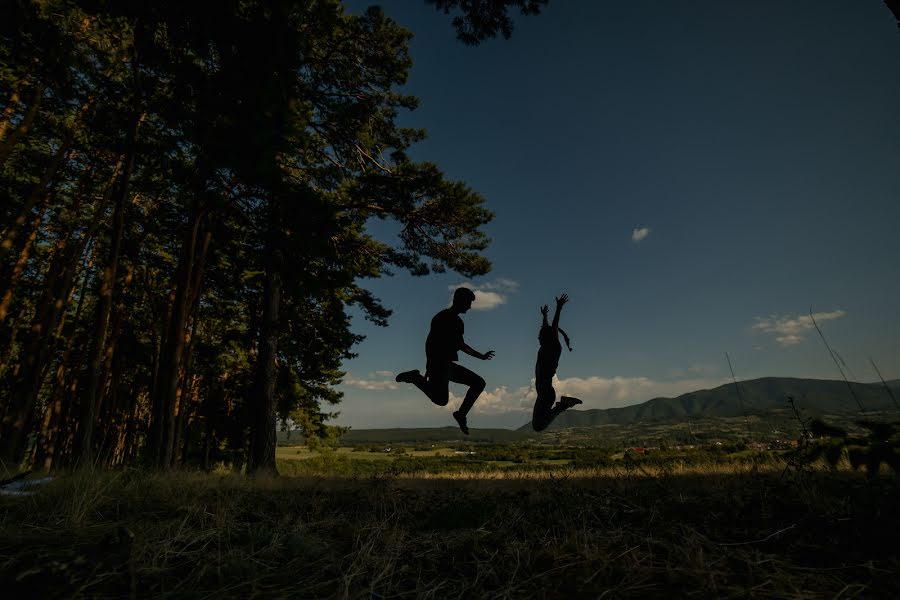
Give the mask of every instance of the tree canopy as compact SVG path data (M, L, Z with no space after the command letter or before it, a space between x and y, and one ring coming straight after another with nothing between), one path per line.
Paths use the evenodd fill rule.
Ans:
M47 467L86 464L117 465L140 460L164 469L191 461L209 467L220 460L252 472L273 472L276 418L294 418L312 435L325 433L326 407L340 401L341 364L361 338L350 327L349 309L355 306L379 326L391 315L363 283L402 268L418 276L450 269L472 277L491 268L481 252L489 243L481 228L492 218L481 197L464 183L448 180L436 165L412 161L406 152L425 132L398 125L399 112L416 108L417 99L399 92L412 64L407 47L411 34L374 8L352 16L335 0L227 0L212 2L137 2L18 0L4 4L0 21L0 79L4 93L0 126L0 212L3 228L0 250L0 453L5 461ZM375 239L367 228L372 219L388 219L400 224L396 240Z

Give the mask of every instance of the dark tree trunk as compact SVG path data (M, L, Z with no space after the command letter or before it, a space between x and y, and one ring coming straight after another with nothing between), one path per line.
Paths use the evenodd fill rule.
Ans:
M43 97L44 87L40 85L36 85L30 102L23 118L12 130L7 137L0 142L0 167L2 167L11 154L15 147L24 137L27 133L36 115L41 103Z
M33 467L49 471L57 459L57 450L62 433L63 417L68 407L64 407L64 400L66 396L66 389L71 380L73 370L70 366L70 358L75 345L76 328L80 320L87 292L87 285L89 280L87 269L83 268L84 275L78 302L71 328L72 332L68 337L65 348L56 371L53 388L46 409L41 437L35 447L36 453L33 462Z
M278 474L275 459L276 437L276 405L275 398L276 366L275 362L279 335L279 314L282 286L283 254L280 233L281 199L271 199L270 216L264 293L259 337L256 376L253 395L249 400L251 411L251 444L248 463L248 474Z
M48 203L56 190L51 190L45 197L32 223L27 237L19 250L19 256L16 263L10 271L0 274L3 283L0 288L3 294L0 304L0 328L4 324L18 285L37 237L41 230L40 224L43 219ZM80 178L74 200L71 207L65 211L59 220L64 224L72 222L77 223L79 219L83 200L90 194L92 185L95 165L91 165ZM68 245L78 225L66 228L57 241L56 246L58 252L62 252ZM0 346L7 342L4 338L13 327L7 330L0 329ZM49 280L45 280L45 287L53 283Z
M10 128L12 119L17 112L19 103L21 99L21 93L30 86L31 78L28 77L16 83L16 89L13 89L4 107L3 113L0 117L0 141L6 139L6 131Z
M125 226L126 201L129 193L129 186L135 160L138 131L144 115L136 114L128 133L123 171L117 184L113 199L114 207L109 258L101 280L98 301L97 317L91 346L90 359L87 375L87 393L83 399L80 418L80 424L75 453L76 465L90 467L93 462L93 438L96 407L100 399L101 387L101 369L113 303L113 295Z
M4 324L15 291L29 258L40 228L39 226L44 213L43 207L37 214L32 224L31 231L19 253L19 256L11 271L8 281L0 290L3 294L0 300L0 327Z
M6 256L12 249L15 240L37 202L46 196L46 192L57 172L69 153L75 138L76 130L81 119L85 116L92 105L94 98L90 98L80 107L74 123L67 130L58 148L45 169L38 183L31 191L14 222L3 232L3 238L0 242L0 265L5 264ZM5 162L0 159L0 166Z
M190 306L188 318L192 324L182 360L183 364L181 380L181 390L179 401L178 416L174 434L172 438L174 463L182 462L174 452L181 446L181 442L187 422L187 408L195 399L195 394L193 378L193 353L199 321L199 307L206 261L212 237L212 231L206 231L199 249L192 272L189 299Z
M97 403L95 407L95 416L99 421L105 433L99 446L100 452L100 464L107 464L115 445L114 442L118 437L122 422L118 404L119 394L118 395L122 366L116 351L126 311L126 305L130 299L130 290L134 272L134 264L129 264L122 282L122 290L118 301L111 317L111 321L109 341L104 354L100 380L101 384Z
M160 355L158 376L154 404L152 447L156 466L165 469L171 465L175 430L175 413L185 348L185 336L190 300L192 274L195 264L199 234L203 215L198 202L194 206L182 246L177 271L176 286L168 323Z
M27 437L31 432L35 402L43 380L48 360L54 349L60 321L71 296L79 263L84 251L97 229L103 211L100 205L91 225L78 242L57 250L47 271L44 291L35 312L19 363L13 377L11 398L0 424L0 458L12 463L19 462L23 458Z

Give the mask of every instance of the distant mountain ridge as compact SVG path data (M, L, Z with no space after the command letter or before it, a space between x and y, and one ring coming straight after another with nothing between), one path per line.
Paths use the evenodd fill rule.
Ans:
M786 396L792 396L798 408L809 416L827 413L854 413L860 411L845 381L771 377L738 382L740 398L733 382L708 390L699 390L671 398L658 397L635 405L606 409L572 410L562 413L551 425L552 429L599 426L611 424L624 425L642 421L710 417L735 417L752 414L760 414L787 407ZM883 384L850 382L850 386L865 410L889 410L897 408ZM894 397L900 397L900 379L886 382L894 391ZM531 429L530 421L517 430L523 432Z
M733 382L712 389L693 391L674 398L656 398L630 406L607 409L569 410L555 420L549 429L580 428L607 425L628 425L643 421L681 421L692 418L735 417L764 414L787 409L786 395L793 396L797 406L806 417L824 414L852 414L860 412L844 381L792 378L768 377L738 382L744 405L742 410ZM471 436L463 436L456 426L425 428L351 429L341 439L341 444L383 444L459 442L506 443L524 442L535 437L529 421L517 429L471 429ZM896 406L882 383L850 383L865 410L896 410ZM278 442L302 443L302 435L295 431L289 439L286 432L278 431ZM885 382L892 388L895 398L900 399L900 378Z

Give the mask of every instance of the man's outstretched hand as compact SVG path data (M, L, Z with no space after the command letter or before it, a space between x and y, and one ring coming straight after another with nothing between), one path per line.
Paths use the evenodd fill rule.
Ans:
M494 350L490 350L482 354L482 360L491 360L495 354Z
M549 312L549 308L546 304L541 307L540 311L542 315L546 318L548 316Z
M565 304L568 302L568 295L564 293L560 296L556 298L556 303L558 308L560 308Z

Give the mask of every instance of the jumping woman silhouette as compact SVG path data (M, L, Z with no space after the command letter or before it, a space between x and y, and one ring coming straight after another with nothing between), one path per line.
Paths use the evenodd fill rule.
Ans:
M542 322L539 334L540 347L535 368L535 383L537 395L533 412L532 426L535 431L544 431L556 417L565 410L582 403L580 399L567 396L561 396L559 401L554 405L556 394L551 381L557 370L562 348L557 335L562 334L570 351L569 339L565 332L559 328L560 315L562 308L568 301L567 293L556 298L556 310L553 318L552 325L548 325L547 318L550 310L546 304L541 308Z

